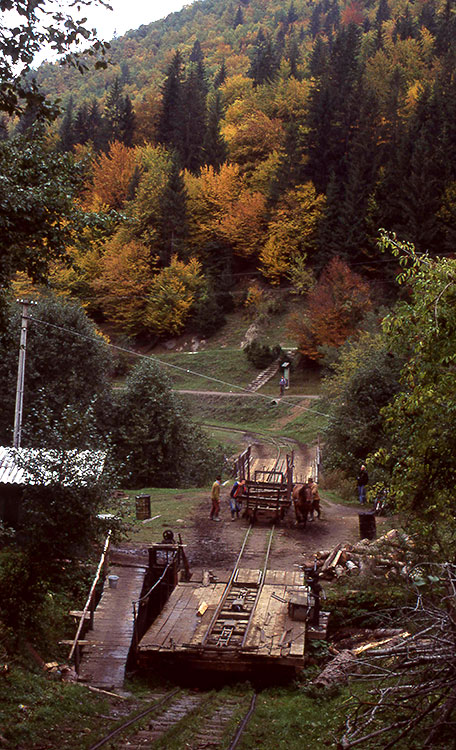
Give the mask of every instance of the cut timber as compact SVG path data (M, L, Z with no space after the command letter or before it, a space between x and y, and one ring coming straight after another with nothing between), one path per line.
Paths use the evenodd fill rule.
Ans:
M334 561L337 555L337 560L338 560L342 551L343 545L344 544L340 543L331 551L323 564L322 569L321 567L321 572L325 572L329 568L336 564Z

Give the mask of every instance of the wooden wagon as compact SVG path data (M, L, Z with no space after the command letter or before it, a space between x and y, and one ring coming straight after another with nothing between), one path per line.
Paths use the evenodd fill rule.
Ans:
M282 520L292 503L293 473L293 454L287 455L283 463L283 469L278 469L276 465L270 469L255 470L252 475L251 468L251 456L250 447L238 459L236 468L239 477L245 480L245 492L242 499L243 516L253 523L261 517L266 517L276 523Z

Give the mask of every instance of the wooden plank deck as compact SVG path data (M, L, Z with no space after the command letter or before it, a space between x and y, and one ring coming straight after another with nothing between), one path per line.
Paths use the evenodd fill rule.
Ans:
M138 651L139 663L145 666L148 662L148 655L159 654L162 659L168 656L193 659L205 657L201 661L216 669L218 663L229 661L235 666L236 660L258 664L263 660L268 663L275 662L284 665L300 666L304 664L305 637L306 627L305 622L292 620L288 613L288 602L292 592L305 591L303 573L299 571L267 571L264 584L255 609L244 647L236 649L221 647L211 651L212 657L207 653L203 641L215 611L224 592L226 584L218 582L207 585L197 582L179 583L172 593L164 608L141 640ZM240 569L236 581L247 586L257 583L261 571L252 569ZM208 606L202 616L198 615L198 610L203 603ZM233 614L234 619L239 615Z
M108 689L122 688L126 663L132 640L134 627L133 602L138 600L141 594L146 568L142 566L129 566L116 565L110 567L109 574L118 576L117 588L110 588L107 578L101 598L95 612L93 630L89 630L84 638L89 644L83 647L79 676L79 680L87 682L96 687Z

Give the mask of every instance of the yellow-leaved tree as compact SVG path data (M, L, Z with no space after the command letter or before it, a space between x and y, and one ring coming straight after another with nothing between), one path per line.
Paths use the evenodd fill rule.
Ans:
M146 310L146 321L150 329L158 335L176 335L182 332L198 300L204 292L207 285L206 280L202 273L201 263L193 257L188 262L180 261L175 254L171 259L170 265L160 270L152 279Z
M264 230L265 198L260 192L248 190L240 174L238 165L223 164L218 173L211 167L204 167L199 175L185 174L185 183L187 191L187 214L189 229L188 243L194 254L198 254L206 246L215 241L222 242L231 246L234 253L240 257L249 257L255 255L259 250Z
M101 267L99 277L94 284L100 306L108 321L113 323L123 333L135 335L147 328L146 313L148 298L153 281L154 261L150 256L150 249L139 242L129 238L124 231L120 230L105 246L103 255L100 262Z
M260 254L261 270L264 276L273 284L278 284L282 278L289 273L290 267L297 257L306 258L316 249L318 224L321 218L325 202L325 197L317 193L312 182L308 182L286 192L279 203L268 226L266 242Z

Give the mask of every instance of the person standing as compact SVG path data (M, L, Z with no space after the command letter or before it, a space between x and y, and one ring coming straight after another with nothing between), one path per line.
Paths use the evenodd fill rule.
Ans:
M219 521L221 520L219 516L220 508L220 496L221 476L218 474L212 486L211 493L211 506L210 519L215 521Z
M366 486L369 480L367 471L365 465L361 465L359 473L357 478L358 494L360 504L366 504Z
M282 375L279 382L280 394L281 398L284 394L284 391L287 384L287 382L284 376Z
M239 479L241 480L236 480L230 492L229 505L230 503L231 518L233 522L235 518L239 518L239 514L241 507L242 496L245 492L245 479Z

